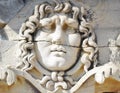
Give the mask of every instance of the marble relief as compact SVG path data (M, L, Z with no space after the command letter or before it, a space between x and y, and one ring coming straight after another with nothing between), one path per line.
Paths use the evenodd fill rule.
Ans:
M84 65L84 70L87 71L90 66L92 62L96 61L97 51L97 45L95 41L95 37L94 33L92 29L92 14L89 13L90 10L87 10L82 7L77 7L73 5L69 2L65 2L65 3L56 4L53 8L50 4L44 3L41 5L37 5L35 8L34 13L26 22L22 24L22 26L20 30L20 46L21 52L20 56L22 60L18 66L18 68L21 67L20 69L26 71L33 68L34 67L40 71L44 75L41 80L39 80L40 85L45 89L47 89L51 91L56 91L60 88L64 89L62 90L64 91L68 90L75 85L77 81L73 80L71 76L72 75L83 65Z
M111 53L110 60L111 61L106 64L101 66L96 66L97 62L98 52L98 46L96 42L96 37L93 28L93 24L94 20L93 17L93 13L91 9L88 9L83 6L78 6L76 5L72 2L56 2L53 4L47 3L46 2L39 5L36 5L34 11L33 15L30 16L22 25L19 32L19 60L17 65L15 66L9 65L3 68L1 68L0 75L0 79L2 80L6 79L7 85L12 86L16 80L16 76L20 76L24 78L30 82L39 92L44 93L75 93L87 79L94 75L95 75L95 81L101 84L104 83L104 80L112 75L116 74L120 70L119 68L120 54L119 50L120 42L120 37L119 35L117 40L111 40L110 47ZM35 76L34 76L29 72L36 68L37 72L41 75L39 77ZM83 69L81 74L80 70ZM115 47L111 47L112 44ZM91 65L93 65L93 68L91 68Z

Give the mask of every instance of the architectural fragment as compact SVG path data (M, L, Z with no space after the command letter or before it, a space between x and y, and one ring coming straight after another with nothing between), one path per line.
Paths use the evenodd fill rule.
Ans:
M8 86L10 86L14 85L17 81L18 77L23 77L21 78L25 79L31 84L41 93L77 93L81 87L91 76L95 75L95 81L101 84L104 83L105 79L119 72L120 55L119 51L120 41L120 35L116 41L111 41L110 46L111 53L110 62L106 63L105 65L99 66L98 67L94 64L97 64L98 48L98 46L95 40L96 38L93 28L93 14L92 10L88 9L81 5L81 6L76 5L74 2L70 1L59 1L61 2L57 2L51 3L47 2L36 5L32 15L23 23L21 27L19 32L18 49L17 53L20 54L17 61L19 62L15 65L7 65L2 67L1 65L0 70L0 79L7 82Z

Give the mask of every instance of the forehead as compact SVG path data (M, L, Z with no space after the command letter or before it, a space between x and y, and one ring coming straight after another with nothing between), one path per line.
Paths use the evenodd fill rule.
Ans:
M59 15L55 15L53 16L48 18L44 18L40 20L40 24L43 26L48 24L48 25L54 22L54 23L59 24L64 24L65 23L74 27L78 27L78 21L65 15L63 15L57 14Z

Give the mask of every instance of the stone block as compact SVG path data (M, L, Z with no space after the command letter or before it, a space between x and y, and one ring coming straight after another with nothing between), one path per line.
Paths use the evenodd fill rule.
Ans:
M109 39L116 39L117 37L120 33L120 28L112 27L113 28L109 27L105 27L103 28L99 27L95 29L96 36L97 38L97 42L98 46L102 47L100 46L105 47L103 46L108 47L109 43Z
M12 64L15 65L18 61L17 62L18 58L17 60L18 55L17 57L17 50L16 52L17 47L17 43L18 42L14 41L0 40L0 65L2 66L7 64L10 65ZM13 63L14 63L15 64L13 64Z
M0 20L2 20L2 21L0 21L0 24L2 22L2 23L4 22L6 24L18 13L18 11L20 11L20 9L24 6L24 3L23 0L0 0L0 14L2 14L2 15L0 15ZM2 21L3 21L3 22Z

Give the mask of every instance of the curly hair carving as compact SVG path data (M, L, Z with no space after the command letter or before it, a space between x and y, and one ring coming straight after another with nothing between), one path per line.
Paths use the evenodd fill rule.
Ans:
M49 17L54 15L58 13L63 13L74 19L78 21L79 25L79 26L78 30L82 37L82 43L80 47L82 48L81 53L79 58L80 60L84 65L84 70L87 71L91 64L91 62L95 62L97 58L97 52L98 50L97 45L95 41L95 35L92 28L92 13L91 15L90 10L88 10L82 7L78 7L73 4L73 3L69 1L70 2L66 2L56 3L52 5L46 2L39 5L36 5L34 11L33 15L29 17L27 21L23 23L20 29L20 34L19 32L20 37L20 41L19 45L21 53L20 54L20 64L18 64L18 68L19 67L21 66L23 70L27 70L32 69L33 65L31 64L34 63L36 60L36 58L34 50L33 34L38 30L36 29L40 27L40 23L39 23L41 19Z

